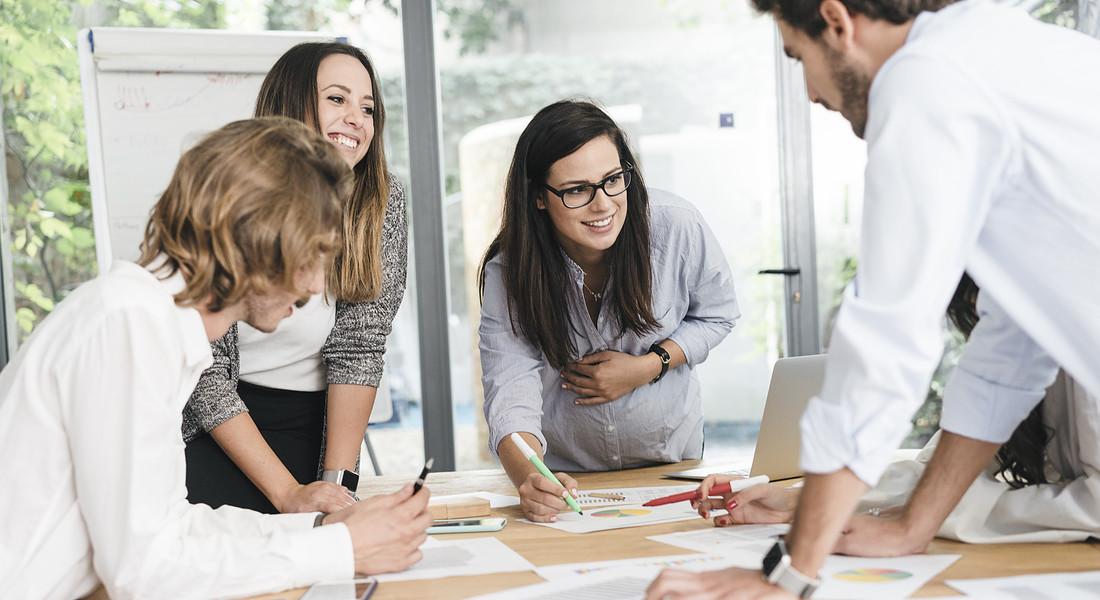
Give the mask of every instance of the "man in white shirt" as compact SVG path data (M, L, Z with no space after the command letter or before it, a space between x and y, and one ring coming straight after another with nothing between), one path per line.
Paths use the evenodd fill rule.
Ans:
M304 125L288 119L270 118L235 122L208 136L182 157L170 183L151 214L138 264L118 261L110 271L72 292L40 325L0 377L0 597L68 599L85 596L102 584L111 598L203 598L247 595L368 573L405 569L419 558L418 548L430 523L427 489L413 495L410 486L395 494L368 499L334 514L263 515L242 509L189 504L186 499L181 410L211 358L209 342L220 337L238 319L270 332L304 297L322 290L325 258L336 248L343 199L350 171L329 143Z
M1060 365L1094 395L1100 392L1100 320L1095 313L1100 292L1100 109L1100 43L1082 34L1037 22L1021 11L978 0L949 5L943 0L753 0L757 8L776 17L787 54L803 63L810 99L842 113L869 146L859 274L847 293L833 334L825 384L802 418L802 465L807 477L787 545L773 548L760 571L730 570L697 576L668 571L650 589L651 598L678 591L743 598L788 597L812 593L817 572L830 551L869 556L922 552L969 485L1038 401ZM940 325L945 307L964 269L981 285L980 319L945 393L940 444L903 514L896 518L850 517L861 495L876 482L908 430L941 355Z

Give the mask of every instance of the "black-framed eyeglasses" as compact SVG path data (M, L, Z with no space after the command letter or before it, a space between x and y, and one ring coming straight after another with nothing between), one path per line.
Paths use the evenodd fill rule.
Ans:
M631 173L634 167L628 164L619 171L606 177L597 183L589 183L558 190L544 183L543 187L561 199L565 207L572 209L582 208L593 201L597 189L601 189L609 197L620 195L627 190L631 182Z

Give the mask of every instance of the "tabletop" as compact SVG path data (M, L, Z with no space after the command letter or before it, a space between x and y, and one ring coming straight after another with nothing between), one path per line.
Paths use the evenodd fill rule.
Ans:
M494 516L508 517L509 524L500 532L436 536L445 540L489 536L496 537L536 566L580 562L693 553L687 550L648 540L648 536L713 527L710 521L701 519L582 534L573 534L522 522L518 506L492 510ZM1038 544L971 544L935 539L927 551L931 554L959 554L961 558L922 587L913 597L951 596L960 594L945 584L945 580L1091 570L1100 569L1100 543ZM533 571L386 583L381 584L371 599L386 600L412 598L462 598L542 582ZM685 484L662 478L663 474L699 466L699 460L626 471L574 474L581 488L588 489ZM516 491L503 471L498 469L430 474L429 483L433 495L441 495L485 491L516 495ZM408 477L363 477L359 491L360 497L395 491L410 481ZM255 600L297 600L305 590L299 589L261 596Z

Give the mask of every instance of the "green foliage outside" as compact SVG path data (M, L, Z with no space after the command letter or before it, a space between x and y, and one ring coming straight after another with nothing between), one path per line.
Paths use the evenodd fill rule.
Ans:
M69 291L96 274L96 268L83 119L83 106L76 47L77 28L92 25L163 27L220 27L225 23L220 3L209 1L155 1L55 2L36 0L0 0L0 46L6 48L0 56L0 98L3 104L3 125L6 144L6 165L9 190L8 217L15 286L15 315L22 339Z

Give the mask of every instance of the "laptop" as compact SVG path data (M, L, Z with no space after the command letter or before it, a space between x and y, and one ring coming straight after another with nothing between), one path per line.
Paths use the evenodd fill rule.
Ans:
M774 366L757 441L752 459L741 462L702 467L666 474L665 478L676 479L701 480L713 473L746 475L751 476L766 475L773 481L802 476L799 463L800 453L800 418L811 398L819 393L823 384L826 354L819 354L778 359Z

